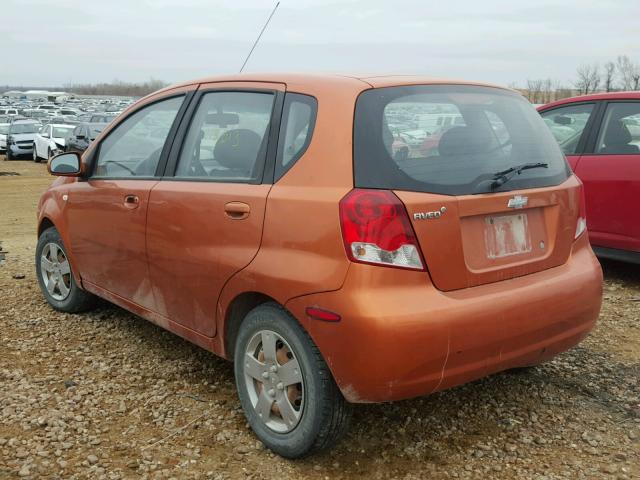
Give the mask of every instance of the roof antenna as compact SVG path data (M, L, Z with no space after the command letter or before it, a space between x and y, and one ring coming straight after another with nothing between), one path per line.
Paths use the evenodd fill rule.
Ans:
M244 62L239 72L241 74L248 61L251 55L265 30L274 14L280 3L279 1L278 1L275 6L262 29L251 49Z

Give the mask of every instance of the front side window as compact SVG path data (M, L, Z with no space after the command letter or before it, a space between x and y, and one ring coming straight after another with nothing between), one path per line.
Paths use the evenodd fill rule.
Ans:
M373 89L363 92L357 100L354 124L354 170L356 187L414 191L452 195L460 195L557 185L568 178L569 172L568 166L555 140L536 111L521 95L505 90L487 87L455 85L425 85ZM526 164L532 164L503 186L494 184L494 180L499 173Z
M598 138L595 153L602 154L640 154L640 102L634 102L622 103L608 103Z
M314 127L317 108L317 100L313 97L305 95L293 93L287 93L285 99L278 144L278 150L275 169L275 177L277 181L304 153L310 142Z
M99 146L98 156L93 176L103 178L126 177L154 177L166 139L185 97L181 96L160 101L141 109L127 118L116 127Z
M209 179L214 181L252 183L261 180L266 155L267 141L274 100L274 93L235 92L211 92L203 95L187 132L179 159L175 177L182 178Z
M588 121L594 109L594 104L580 104L557 108L547 111L541 113L542 118L559 144L563 152L567 155L576 154L578 145Z

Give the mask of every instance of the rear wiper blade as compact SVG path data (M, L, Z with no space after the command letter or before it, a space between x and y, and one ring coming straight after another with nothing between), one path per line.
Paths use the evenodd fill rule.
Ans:
M522 171L530 169L541 168L548 168L549 164L542 162L538 162L534 163L527 163L515 166L502 171L497 172L492 176L493 181L490 186L491 190L495 190L506 183L510 180L516 175L519 175Z

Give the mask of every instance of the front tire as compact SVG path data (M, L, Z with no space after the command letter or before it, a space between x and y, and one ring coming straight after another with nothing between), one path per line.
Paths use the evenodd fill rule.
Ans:
M95 306L97 300L95 296L83 290L76 284L66 252L65 247L59 234L55 227L50 227L41 234L38 240L36 251L36 272L39 285L43 294L50 305L57 310L69 313L75 313L90 310Z
M275 303L267 303L257 307L248 314L240 327L234 351L234 369L239 398L248 422L260 440L275 453L287 458L300 458L334 444L347 430L351 414L351 407L344 399L318 349L309 336L289 313Z
M37 150L35 143L34 142L33 149L33 156L32 154L33 160L34 162L38 163L40 162L40 158L38 157Z

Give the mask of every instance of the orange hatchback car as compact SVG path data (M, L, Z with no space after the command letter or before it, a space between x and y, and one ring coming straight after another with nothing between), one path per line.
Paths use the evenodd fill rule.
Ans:
M516 92L492 86L409 77L358 77L272 74L215 78L168 87L139 101L106 128L81 158L75 153L60 154L49 162L49 172L59 177L40 199L36 270L43 294L54 308L67 312L87 310L100 296L234 362L239 398L250 425L269 449L292 459L333 444L348 425L350 403L383 402L429 394L506 369L538 364L577 344L593 326L600 311L602 272L587 239L582 188L544 122L529 103Z

